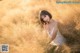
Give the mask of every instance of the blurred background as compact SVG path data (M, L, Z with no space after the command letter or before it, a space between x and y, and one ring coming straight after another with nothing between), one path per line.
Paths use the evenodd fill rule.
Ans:
M80 4L60 4L56 3L56 0L0 0L0 44L9 44L9 53L52 53L54 53L50 51L48 52L49 44L50 43L48 43L50 39L49 39L48 35L41 27L41 25L39 21L39 13L41 10L45 10L49 11L52 15L54 20L60 21L59 22L59 29L61 33L66 39L66 41L65 46L61 47L64 48L57 53L80 53Z

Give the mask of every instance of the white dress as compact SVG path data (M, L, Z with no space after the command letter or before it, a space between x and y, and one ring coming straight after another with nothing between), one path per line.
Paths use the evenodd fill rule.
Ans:
M59 31L59 29L55 38L50 44L53 45L61 45L65 43L65 39L61 34ZM55 28L53 28L50 32L48 31L49 36L52 37L52 33L54 32Z

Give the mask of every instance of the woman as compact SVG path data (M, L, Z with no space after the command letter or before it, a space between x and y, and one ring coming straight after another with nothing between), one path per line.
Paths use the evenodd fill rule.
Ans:
M52 15L47 11L46 10L42 10L40 13L40 20L44 29L46 30L48 34L51 39L50 44L53 45L60 46L64 44L65 40L64 38L59 31L58 26L58 22L52 19Z

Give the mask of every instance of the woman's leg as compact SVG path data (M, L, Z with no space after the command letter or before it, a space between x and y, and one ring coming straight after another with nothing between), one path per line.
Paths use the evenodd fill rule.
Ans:
M59 45L57 46L56 47L54 51L57 51L59 49Z

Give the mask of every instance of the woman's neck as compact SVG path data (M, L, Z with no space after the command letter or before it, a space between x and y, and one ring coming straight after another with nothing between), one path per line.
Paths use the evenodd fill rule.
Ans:
M53 19L49 19L51 20L46 22L42 25L47 25L55 21Z
M51 19L50 22L54 22L56 20Z
M49 24L53 22L55 20L51 19L46 23Z

